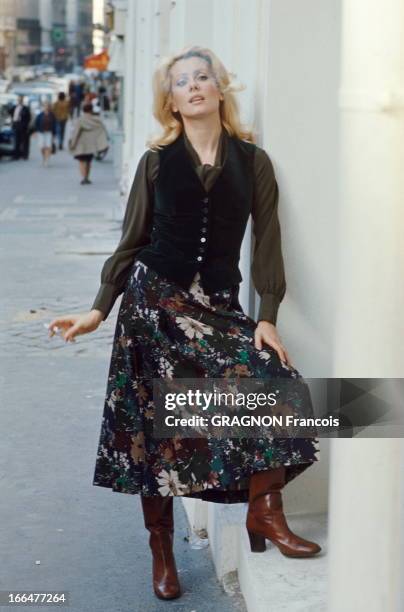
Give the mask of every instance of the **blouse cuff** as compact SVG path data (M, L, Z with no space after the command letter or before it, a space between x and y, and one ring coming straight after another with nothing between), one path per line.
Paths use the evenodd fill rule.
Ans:
M104 321L108 316L113 307L114 304L119 293L116 286L112 284L106 283L102 283L97 294L91 309L95 309L99 310L104 313Z
M261 295L261 300L258 315L258 322L262 320L267 321L275 325L276 325L277 315L280 302L279 298L275 294L269 293L265 293Z

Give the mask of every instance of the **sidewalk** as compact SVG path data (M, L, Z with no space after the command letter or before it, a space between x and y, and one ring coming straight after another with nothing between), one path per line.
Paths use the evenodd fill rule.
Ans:
M182 504L176 499L176 557L184 592L183 598L169 602L160 602L151 591L151 559L138 496L120 494L92 485L92 480L113 336L119 300L107 320L95 333L77 338L76 343L65 344L58 336L49 340L45 326L57 314L88 311L97 292L102 264L119 241L121 214L117 186L114 180L110 153L104 162L93 162L92 185L81 186L77 163L65 151L53 156L49 168L41 168L36 141L32 140L30 161L0 161L1 201L0 205L1 263L3 281L1 326L2 380L0 482L2 501L0 513L2 561L0 565L0 589L38 592L69 591L71 612L151 612L165 610L193 612L243 610L239 597L229 597L217 583L209 549L193 550L187 541L188 529Z

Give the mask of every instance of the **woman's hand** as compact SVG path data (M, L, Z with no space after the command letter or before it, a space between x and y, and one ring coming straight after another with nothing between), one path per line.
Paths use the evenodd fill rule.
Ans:
M94 309L89 312L90 313L74 315L66 315L53 319L49 325L49 337L51 337L57 333L55 328L59 328L62 330L61 334L65 341L74 341L75 336L89 333L97 329L103 319L104 315L101 311Z
M283 346L275 325L267 321L261 320L258 324L255 330L254 336L255 342L255 347L259 350L263 350L263 343L264 343L275 349L281 361L285 362L289 366L293 367L290 359L286 350Z

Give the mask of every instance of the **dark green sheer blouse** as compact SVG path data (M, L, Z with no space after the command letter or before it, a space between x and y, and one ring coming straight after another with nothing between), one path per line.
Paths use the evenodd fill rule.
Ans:
M272 163L266 152L257 146L254 165L255 180L252 213L254 242L251 267L252 280L261 299L257 321L264 320L276 324L278 309L286 290L286 285L281 244L281 234L278 216L278 203L279 193ZM91 308L102 311L106 319L120 293L122 293L137 252L150 242L150 234L153 222L154 183L159 173L159 157L157 151L147 150L140 160L130 192L124 217L121 239L114 253L105 261L101 274L101 285ZM185 143L194 165L196 171L206 190L209 191L220 173L226 158L228 134L224 129L220 138L214 166L202 164L196 151L185 134Z

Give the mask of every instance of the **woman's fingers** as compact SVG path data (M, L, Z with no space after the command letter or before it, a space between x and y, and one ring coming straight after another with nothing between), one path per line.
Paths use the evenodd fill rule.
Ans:
M255 348L262 351L263 342L268 345L276 351L278 355L280 360L288 365L292 366L290 358L286 350L281 343L277 341L273 338L268 335L260 332L256 332L255 337Z
M72 317L62 317L54 319L53 319L49 325L49 328L53 328L55 326L61 327L65 327L73 324L74 322L74 318Z
M258 334L256 334L255 337L255 348L259 350L262 350L262 340L260 335Z
M74 341L75 336L88 333L97 329L100 322L100 313L92 312L80 315L66 315L52 320L48 327L51 338L56 333L60 332L61 337L66 341Z
M75 341L75 337L76 333L75 333L70 330L68 331L70 332L65 332L67 333L63 335L63 339L67 342L70 341L74 342Z
M49 331L49 336L51 337L55 335L59 330L64 329L68 329L74 325L76 321L76 317L71 317L62 317L52 320L48 327Z
M287 351L284 348L284 352L286 357L286 362L289 366L293 367L292 362L291 364L291 359Z
M67 332L63 336L66 342L69 341L75 341L75 336L80 334L83 333L82 328L82 326L77 322L69 328Z
M255 333L255 348L259 350L263 350L263 344L264 342L272 346L273 342L269 337L266 337L264 333L260 330L256 330Z
M284 349L281 345L277 345L276 348L276 350L281 361L282 361L285 363L287 362L287 358L286 353Z
M293 368L291 361L291 360L286 350L282 345L278 345L276 349L280 359L287 365L288 365Z
M284 347L279 343L274 342L276 343L273 343L273 347L276 351L281 361L287 364L289 363L289 359L286 351Z
M65 327L66 327L66 320L64 319L55 319L50 323L48 327L49 331L49 336L52 337L61 329Z

